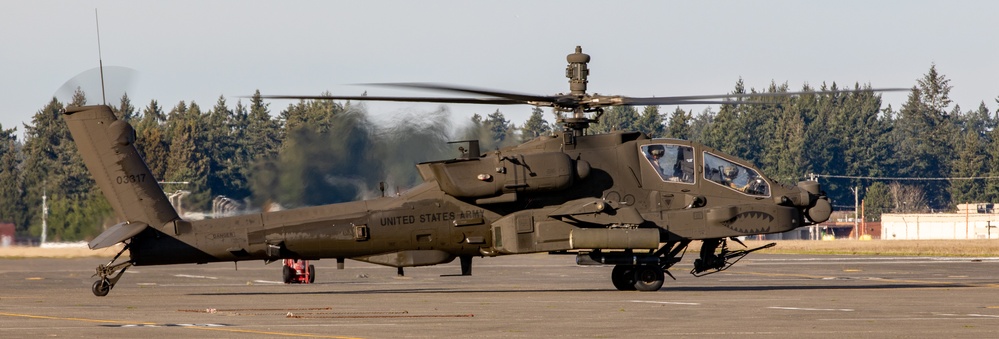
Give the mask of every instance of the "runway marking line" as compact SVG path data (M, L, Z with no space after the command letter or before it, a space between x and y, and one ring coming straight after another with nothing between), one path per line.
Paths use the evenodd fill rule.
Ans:
M175 274L174 277L190 278L201 279L205 279L216 280L219 278L215 277L198 275L179 274Z
M882 278L878 277L876 278L868 278L868 280L875 280L881 282L908 283L913 284L928 284L945 285L992 288L999 288L999 284L978 284L958 282L935 281L929 280L920 280L900 279ZM840 277L823 276L803 274L777 273L742 272L729 272L729 274L749 275L771 277L789 277L826 280L833 280Z
M98 323L130 324L155 325L155 323L143 322L131 322L111 320L91 319L85 318L63 317L46 316L38 315L25 314L9 313L0 313L0 316L18 317L35 319L56 320L81 321L85 322Z
M279 332L228 328L209 327L181 327L179 328L218 331L237 333L243 333L290 337L330 338L341 339L360 339L356 337L324 335L301 333ZM35 319L54 320L77 321L93 323L102 323L123 324L128 325L132 324L147 325L157 325L157 323L147 322L134 322L115 320L94 319L70 317L61 317L0 312L0 316L17 317Z
M769 309L788 310L811 311L831 311L848 312L852 312L856 310L852 309L832 309L810 308L788 307L768 307Z
M661 304L682 305L702 305L699 303L683 302L679 302L657 301L635 300L630 300L630 302L637 303L644 303Z

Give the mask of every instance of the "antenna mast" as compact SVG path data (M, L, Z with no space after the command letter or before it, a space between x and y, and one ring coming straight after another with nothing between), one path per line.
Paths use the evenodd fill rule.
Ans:
M101 80L101 85L103 104L106 105L106 99L104 79L101 48L100 40L99 23L98 12L95 7L95 19L97 31L97 38L99 57L99 68Z

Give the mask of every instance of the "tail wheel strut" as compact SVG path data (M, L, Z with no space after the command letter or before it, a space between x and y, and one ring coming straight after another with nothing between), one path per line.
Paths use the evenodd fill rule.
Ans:
M114 264L113 263L129 248L129 244L126 244L121 251L118 252L115 257L106 264L99 265L96 269L96 273L92 276L100 278L92 284L92 291L95 296L105 297L115 285L127 269L133 265L130 261Z

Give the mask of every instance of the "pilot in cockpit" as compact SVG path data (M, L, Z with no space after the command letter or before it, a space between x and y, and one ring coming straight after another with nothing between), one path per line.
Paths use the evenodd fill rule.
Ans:
M665 152L665 151L662 145L652 145L648 147L648 158L652 164L654 168L660 176L664 176L664 172L661 166L660 161Z

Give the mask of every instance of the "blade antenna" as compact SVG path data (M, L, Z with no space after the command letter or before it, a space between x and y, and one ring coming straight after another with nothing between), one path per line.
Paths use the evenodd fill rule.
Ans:
M99 23L98 12L95 7L95 19L97 31L97 38L99 57L99 69L101 80L101 87L103 104L106 106L106 99L104 78L103 69L101 47L100 40Z

